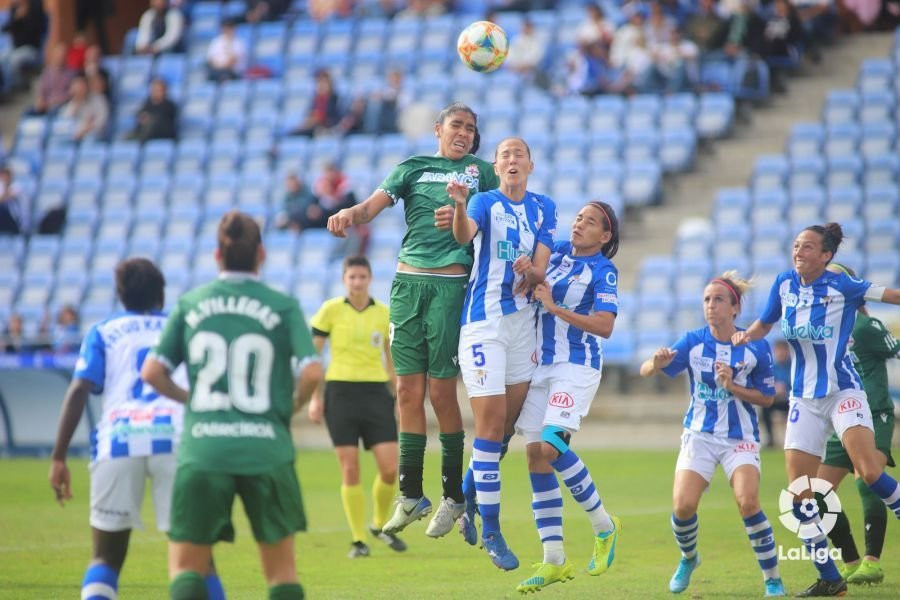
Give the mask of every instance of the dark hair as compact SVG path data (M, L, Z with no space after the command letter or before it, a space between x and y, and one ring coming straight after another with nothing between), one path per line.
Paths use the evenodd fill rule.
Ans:
M115 269L116 292L119 299L126 310L134 312L145 312L162 309L164 302L165 279L162 273L153 262L145 258L130 258L118 263Z
M218 230L218 245L224 268L230 271L252 272L256 269L258 249L261 243L261 235L259 226L253 218L248 215L237 210L232 210L225 214L221 219Z
M481 136L478 127L478 116L471 107L461 102L453 102L441 110L436 121L437 124L441 124L453 114L459 112L465 112L471 115L475 121L475 131L472 146L469 153L475 155L480 147Z
M804 231L812 231L822 236L822 247L823 251L832 252L832 260L837 251L843 239L843 232L839 223L831 222L824 225L813 225L805 228Z
M344 259L342 267L342 273L346 273L347 270L352 267L365 267L371 275L372 271L371 266L367 258L361 255L349 256Z
M526 148L527 153L530 160L531 158L531 153L530 148L527 142L523 138L516 136L509 136L500 140L495 150L494 157L495 162L497 158L497 150L502 143L509 140L516 140L521 141Z
M603 213L604 217L603 222L605 226L605 230L611 232L611 237L609 241L601 247L601 253L607 258L613 258L616 254L618 250L619 240L619 223L614 210L609 204L598 200L588 202L588 205L597 208Z

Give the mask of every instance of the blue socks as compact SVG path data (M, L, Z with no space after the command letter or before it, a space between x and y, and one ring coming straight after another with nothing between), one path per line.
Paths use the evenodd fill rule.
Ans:
M102 563L98 563L88 567L85 573L82 584L81 593L82 600L116 600L117 594L118 572L111 567Z

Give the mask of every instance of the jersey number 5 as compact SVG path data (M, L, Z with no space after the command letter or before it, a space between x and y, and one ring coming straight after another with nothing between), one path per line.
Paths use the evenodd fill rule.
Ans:
M191 338L188 350L190 363L194 365L202 365L196 375L196 380L191 402L192 409L199 412L236 409L246 413L259 414L268 411L271 405L269 384L274 354L273 346L267 338L258 334L245 334L237 337L229 345L223 336L210 332L199 332ZM216 391L212 389L224 375L227 379L227 392Z

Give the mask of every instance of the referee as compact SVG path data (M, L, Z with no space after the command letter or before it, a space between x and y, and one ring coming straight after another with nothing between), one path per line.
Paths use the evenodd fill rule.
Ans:
M389 517L398 467L398 437L395 416L395 398L389 389L395 389L395 375L389 347L389 313L386 305L373 299L368 293L372 275L370 264L364 256L347 257L343 264L343 282L348 295L327 300L313 317L311 323L314 343L320 355L329 339L331 359L325 375L324 403L319 389L314 395L309 406L309 418L316 423L322 423L323 414L342 472L341 498L353 539L348 557L353 558L369 556L365 518L365 504L360 479L358 443L361 437L365 449L372 451L379 472L372 485L373 517L368 531L398 553L407 549L405 543L394 535L380 531Z

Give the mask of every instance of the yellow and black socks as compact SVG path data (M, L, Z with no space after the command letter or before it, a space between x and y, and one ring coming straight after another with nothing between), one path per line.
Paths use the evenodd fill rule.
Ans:
M402 497L419 499L424 496L422 485L424 456L427 438L424 434L400 432L399 437L400 454L399 461L399 486Z
M380 530L390 517L390 511L395 490L395 484L384 482L380 475L376 475L374 479L372 487L373 507L373 517L372 522L374 528Z
M367 538L365 523L365 502L361 485L357 484L351 486L345 485L341 485L341 497L344 510L351 532L354 541L364 542Z

